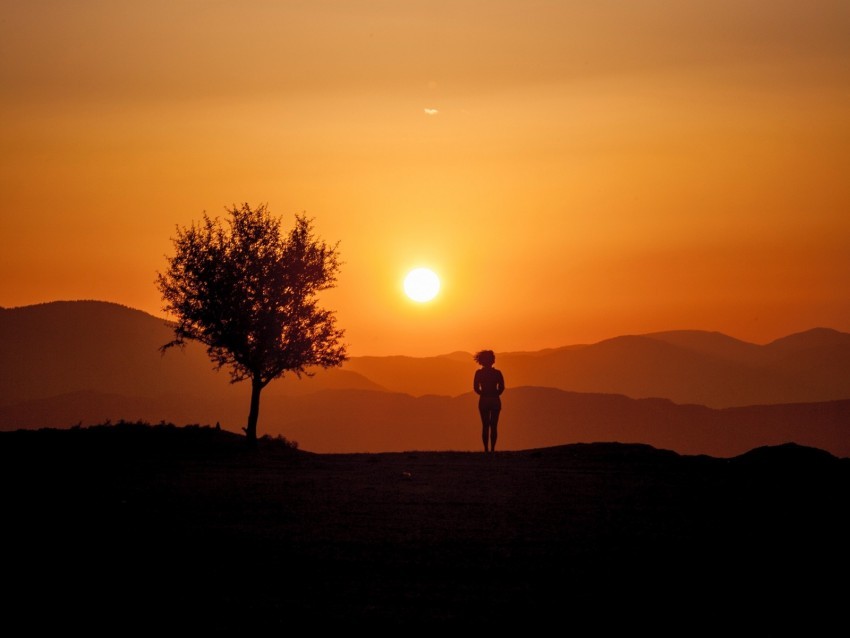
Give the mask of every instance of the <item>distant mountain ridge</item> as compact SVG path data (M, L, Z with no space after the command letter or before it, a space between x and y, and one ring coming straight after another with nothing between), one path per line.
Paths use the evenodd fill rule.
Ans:
M506 390L499 428L499 450L524 450L573 443L621 442L641 443L683 454L731 458L760 446L790 443L818 448L841 458L850 458L850 400L813 403L764 405L722 409L676 404L664 399L631 399L626 396L568 392L552 388L522 387ZM414 397L404 394L370 390L327 390L290 396L273 395L262 401L260 435L283 436L311 453L365 453L418 451L478 451L481 444L475 395ZM209 425L220 422L224 430L239 431L247 410L247 393L241 397L209 397L187 396L133 397L92 392L80 392L0 407L0 430L53 428L94 425L117 421Z
M59 301L10 309L0 309L0 405L80 391L91 391L148 397L166 395L243 396L242 387L231 384L228 370L215 371L202 345L190 342L184 349L175 348L161 354L159 348L174 338L171 327L162 319L122 305L97 301ZM353 372L332 369L315 378L287 378L278 380L266 389L269 394L280 392L287 394L339 387L369 389L381 388Z
M623 394L633 398L666 398L678 403L694 403L718 408L749 405L822 401L850 398L850 334L826 328L817 328L780 339L762 346L741 341L716 332L674 331L616 337L593 344L570 346L536 352L497 353L497 365L505 374L508 386L541 386L579 392ZM456 396L471 390L472 353L468 353L466 362L457 352L446 356L420 358L408 357L355 357L346 363L344 369L357 372L389 390L415 395L436 394Z
M749 405L850 399L850 334L826 328L816 328L760 345L744 342L717 332L683 330L620 336L590 344L573 345L532 352L497 353L497 366L504 371L508 387L529 386L549 387L576 392L620 394L633 398L666 398L677 403L692 403L719 408ZM171 329L164 320L122 305L98 301L60 301L0 310L0 405L83 390L145 396L168 394L244 394L230 383L227 370L215 372L202 346L195 343L160 354L159 347L173 338ZM299 379L289 375L270 384L264 393L288 395L337 388L384 390L417 396L434 395L458 396L471 391L471 377L476 366L471 353L457 352L433 357L385 356L354 356L340 368L317 371L316 377Z
M503 444L513 449L605 440L646 443L684 453L729 456L757 446L792 442L819 447L840 456L850 454L850 334L821 327L761 345L746 343L716 332L675 331L617 337L603 341L531 352L497 353L497 366L504 371L508 384L502 421ZM247 412L249 389L245 383L231 384L227 370L216 371L199 343L161 353L158 348L173 337L166 321L121 305L96 301L70 301L0 309L0 429L59 427L122 420L210 424L220 421L224 427L239 432ZM470 389L475 366L470 353L456 352L438 357L353 357L338 369L320 370L311 378L286 377L272 382L263 393L259 434L279 434L300 441L306 450L327 452L414 449L477 449L475 398Z

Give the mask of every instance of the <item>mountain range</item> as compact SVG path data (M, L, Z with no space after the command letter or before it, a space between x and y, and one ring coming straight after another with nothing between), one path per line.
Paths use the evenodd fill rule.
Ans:
M504 372L507 383L499 441L503 449L522 449L576 442L613 441L645 443L685 454L736 455L758 446L794 442L824 449L839 456L850 456L850 334L819 327L758 346L712 331L674 331L622 336L598 342L530 352L497 352L497 366ZM162 352L158 349L173 338L167 321L131 308L103 301L59 301L0 310L0 430L85 425L121 420L213 424L238 432L246 416L250 389L247 383L231 384L227 370L216 371L199 343ZM432 357L351 357L343 366L300 378L290 375L272 382L263 392L259 434L281 435L314 452L371 452L422 449L475 450L480 444L471 378L476 365L467 351Z

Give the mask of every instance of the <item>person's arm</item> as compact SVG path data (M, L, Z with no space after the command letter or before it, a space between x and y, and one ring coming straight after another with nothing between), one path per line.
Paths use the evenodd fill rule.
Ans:
M480 370L477 370L474 375L473 384L473 389L475 393L480 395L481 393Z
M502 394L505 388L505 384L503 375L501 371L499 371L497 379L497 389L498 395Z

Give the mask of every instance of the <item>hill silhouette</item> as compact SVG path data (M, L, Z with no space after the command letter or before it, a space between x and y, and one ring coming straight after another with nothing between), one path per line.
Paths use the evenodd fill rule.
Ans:
M719 410L697 405L679 405L663 399L630 399L624 396L565 392L558 389L526 387L506 390L499 430L499 450L511 450L558 445L567 442L615 441L641 443L667 448L682 454L706 454L722 457L735 456L757 446L791 442L823 449L839 457L850 457L850 401L752 406ZM412 397L406 394L351 390L330 390L295 396L271 396L264 403L265 417L262 433L296 440L303 449L323 453L394 452L413 450L477 451L481 444L474 395ZM40 402L0 407L0 420L36 429L61 417L63 426L123 420L164 421L163 414L178 414L177 423L220 423L234 432L244 413L244 401L210 398L191 405L178 400L132 399L119 396L78 393ZM78 419L81 414L93 415L91 419Z
M817 327L764 345L747 343L716 332L674 331L616 337L593 344L581 344L530 352L498 353L500 367L510 374L509 385L551 387L574 392L621 394L633 398L666 398L677 403L694 403L718 408L771 403L819 402L850 398L850 334ZM192 343L185 350L161 356L157 349L173 337L165 320L118 304L96 301L61 301L0 310L0 346L5 355L0 362L3 385L0 389L0 404L84 390L139 396L155 396L168 393L209 395L232 390L227 374L215 374L202 348ZM371 356L352 357L341 369L319 370L314 378L285 377L268 386L267 392L288 395L332 388L385 390L419 396L431 394L457 396L471 391L471 353L457 352L437 357Z
M68 632L159 631L254 634L286 631L299 624L337 629L543 629L559 626L681 629L682 618L694 619L702 628L800 623L811 629L834 627L843 613L843 591L834 578L848 569L850 461L798 444L760 447L730 459L683 455L646 445L615 443L575 444L498 453L422 452L323 455L297 450L282 441L266 438L251 452L239 435L203 426L124 424L0 433L0 496L4 504L3 538L9 551L4 561L4 620L12 627Z
M216 372L203 347L196 343L161 354L158 348L173 339L173 332L167 322L143 312L113 303L97 301L60 301L17 308L0 309L0 346L4 355L0 362L0 405L82 391L89 391L133 397L153 397L173 395L242 397L244 388L230 383L227 371ZM351 372L333 369L313 378L285 378L269 386L268 392L289 394L336 387L378 389L377 385Z
M500 449L513 450L575 442L615 441L647 443L685 454L738 455L755 446L791 442L817 447L841 457L850 455L849 349L850 334L819 328L758 347L718 333L679 331L620 337L589 345L576 345L530 353L498 353L499 366L509 381L500 429ZM220 423L225 430L240 432L247 412L248 390L246 384L230 384L227 371L216 372L198 344L162 355L158 348L172 337L170 328L161 318L105 301L58 302L0 310L0 430L87 425L118 420L184 423ZM478 449L477 419L471 387L472 355L458 351L441 357L353 357L343 369L322 370L309 378L286 377L271 383L263 394L260 434L283 435L316 452L378 452L417 449L469 451ZM631 389L629 393L594 390L599 387ZM704 400L683 402L674 397L686 394Z
M678 403L693 403L719 408L759 404L813 402L850 398L850 335L822 327L771 342L763 346L740 341L719 333L695 331L676 331L622 336L587 345L578 345L527 353L498 353L498 364L509 376L508 383L512 386L552 387L570 391L626 395L632 398L666 398ZM345 364L345 368L362 374L389 390L415 395L438 394L456 396L470 391L469 354L465 361L456 353L442 357L355 357Z

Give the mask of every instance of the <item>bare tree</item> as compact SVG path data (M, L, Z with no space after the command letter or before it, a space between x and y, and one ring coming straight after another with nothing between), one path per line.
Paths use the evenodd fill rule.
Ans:
M318 306L317 292L334 287L340 267L337 244L329 245L314 236L312 220L302 215L295 215L295 226L284 236L280 219L272 216L265 205L252 208L247 203L226 209L230 216L225 223L204 213L201 222L177 229L173 256L167 257L168 267L164 273L157 272L156 283L164 301L164 310L177 317L174 327L175 339L161 347L162 352L173 346L183 346L188 339L203 343L217 370L229 365L232 384L250 378L252 390L247 425L244 430L249 443L256 443L261 390L272 380L290 371L300 377L313 375L307 368L340 366L347 358L342 330L337 329L334 313Z

